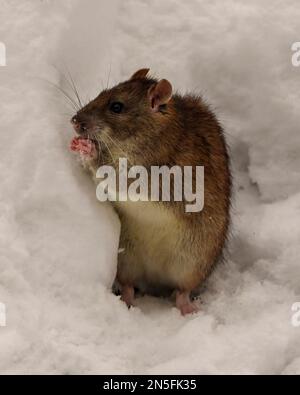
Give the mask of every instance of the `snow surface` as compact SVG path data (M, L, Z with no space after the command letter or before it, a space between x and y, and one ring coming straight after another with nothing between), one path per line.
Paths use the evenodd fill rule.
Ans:
M300 69L291 65L291 44L299 39L300 1L192 0L111 1L0 0L0 39L7 47L7 66L0 68L1 125L0 164L0 301L6 305L7 327L0 327L0 372L7 373L300 373L300 329L291 326L292 304L300 299L300 170L299 91ZM139 67L150 67L158 76L169 79L178 90L201 92L214 106L228 134L235 178L235 202L233 214L233 228L227 263L219 266L208 281L202 294L202 312L184 319L168 300L146 297L138 299L138 308L129 310L109 290L115 272L120 224L110 205L96 202L95 188L67 148L72 132L68 121L72 113L61 95L47 80L68 90L63 74L70 70L85 100L94 96L102 87L126 78Z

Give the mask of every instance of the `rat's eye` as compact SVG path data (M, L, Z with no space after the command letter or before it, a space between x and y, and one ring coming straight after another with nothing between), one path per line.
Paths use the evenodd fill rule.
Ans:
M123 105L121 102L113 102L110 106L110 110L115 113L119 113L118 114L122 112L124 106Z

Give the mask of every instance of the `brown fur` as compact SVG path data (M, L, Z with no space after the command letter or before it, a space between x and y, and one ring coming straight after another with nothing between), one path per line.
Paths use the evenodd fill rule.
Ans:
M114 164L119 157L128 157L128 165L142 165L149 169L152 165L205 166L205 200L204 209L197 213L186 213L184 209L185 202L116 202L115 206L121 221L121 233L120 246L126 250L119 257L117 277L120 283L137 287L178 289L184 291L191 291L201 284L221 255L228 234L231 184L228 156L223 131L214 114L199 96L174 94L169 101L168 91L163 102L164 90L169 89L166 81L155 98L163 104L153 111L148 98L159 81L146 77L148 69L142 69L133 75L131 79L103 92L99 96L78 112L77 117L87 123L90 131L103 142L99 158L90 165L94 174L99 164ZM115 101L124 103L124 112L116 115L109 110L109 104Z

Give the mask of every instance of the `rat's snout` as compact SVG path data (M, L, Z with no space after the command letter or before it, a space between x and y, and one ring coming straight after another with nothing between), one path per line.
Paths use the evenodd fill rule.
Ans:
M76 133L81 134L83 134L89 131L91 125L87 118L81 115L76 115L71 118L71 123Z

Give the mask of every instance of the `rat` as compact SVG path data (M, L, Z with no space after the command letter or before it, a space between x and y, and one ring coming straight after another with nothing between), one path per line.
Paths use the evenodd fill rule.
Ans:
M77 112L71 120L76 133L70 147L72 151L80 153L85 167L90 171L96 182L96 171L101 164L114 166L117 172L117 159L126 157L131 165L141 165L148 169L152 166L204 166L204 208L198 212L186 212L182 201L118 201L112 202L120 219L121 224L120 247L123 251L119 253L116 280L120 287L121 299L129 306L134 306L136 290L141 290L150 293L155 289L158 294L169 291L175 294L176 306L183 315L200 311L197 301L192 299L192 293L200 287L218 262L222 260L224 248L228 237L230 221L231 184L230 161L223 130L214 113L201 97L193 94L181 95L173 92L172 84L167 79L157 79L149 76L149 69L145 68L137 71L127 80L110 89L103 90L100 94Z

